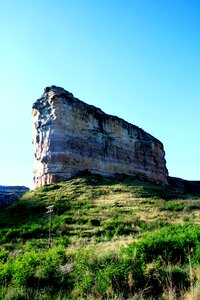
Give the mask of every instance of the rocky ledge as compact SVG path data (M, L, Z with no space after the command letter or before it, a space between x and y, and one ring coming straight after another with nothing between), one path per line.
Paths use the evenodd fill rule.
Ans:
M123 174L149 180L156 183L163 184L167 184L168 171L166 167L165 155L163 144L157 139L140 128L125 121L118 117L106 114L100 109L85 103L76 98L72 94L60 87L52 86L46 88L41 98L36 101L33 105L32 113L33 117L33 140L35 160L34 161L34 178L35 188L48 184L60 181L64 179L69 178L81 173L88 172L105 176L115 176Z

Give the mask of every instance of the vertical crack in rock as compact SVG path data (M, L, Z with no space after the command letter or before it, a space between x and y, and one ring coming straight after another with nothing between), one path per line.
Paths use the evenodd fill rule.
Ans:
M168 171L166 167L165 154L162 143L151 135L138 127L129 123L118 117L106 114L100 109L85 103L76 98L70 93L62 88L54 86L46 88L41 98L36 101L33 105L32 113L33 117L33 140L35 160L34 161L34 179L35 187L39 187L47 184L54 183L84 172L89 172L106 176L114 176L122 174L149 180L156 183L167 184Z

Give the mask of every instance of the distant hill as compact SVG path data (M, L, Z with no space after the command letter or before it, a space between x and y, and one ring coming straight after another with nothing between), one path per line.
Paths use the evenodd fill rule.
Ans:
M11 204L12 203L17 200L25 193L30 189L24 186L10 186L0 185L0 208L4 207Z

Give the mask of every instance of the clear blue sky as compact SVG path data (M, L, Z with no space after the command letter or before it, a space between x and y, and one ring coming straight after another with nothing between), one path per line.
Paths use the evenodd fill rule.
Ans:
M1 111L0 121L1 135L0 160L0 184L11 185L25 185L32 188L33 166L32 125L31 111L32 103L43 94L43 88L54 84L63 87L85 102L99 107L106 112L120 117L142 128L162 141L165 147L167 164L170 175L193 180L200 180L200 0L194 0L33 0L0 0L0 79L1 91L0 95Z

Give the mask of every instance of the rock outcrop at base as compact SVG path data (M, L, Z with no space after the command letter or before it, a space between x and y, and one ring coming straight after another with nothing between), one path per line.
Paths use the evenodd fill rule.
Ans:
M149 180L156 183L167 184L167 180L168 172L166 167L165 154L162 143L151 135L138 127L129 123L118 117L106 114L100 109L85 103L76 98L70 93L62 88L54 86L46 88L41 98L36 101L33 105L32 113L33 117L33 139L35 160L34 163L34 179L35 187L38 187L63 180L84 172L88 172L105 176L114 176L123 174Z

